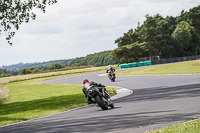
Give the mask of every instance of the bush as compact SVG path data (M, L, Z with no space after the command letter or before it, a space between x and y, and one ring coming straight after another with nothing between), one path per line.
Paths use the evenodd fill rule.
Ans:
M95 63L94 67L98 67L102 65L100 64L102 63L98 62L96 63Z
M46 69L51 70L63 68L61 67L63 66L59 63L54 63L52 64Z
M21 75L25 75L26 73L26 69L24 69L26 68L22 69L20 73Z
M194 62L193 65L194 66L200 66L200 60L198 60Z
M9 94L9 89L8 88L4 86L0 86L0 104L2 104L7 98L8 100Z

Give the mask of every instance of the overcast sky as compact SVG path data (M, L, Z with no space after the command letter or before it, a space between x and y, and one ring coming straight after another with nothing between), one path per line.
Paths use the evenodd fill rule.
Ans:
M36 20L32 20L28 23L23 23L11 41L13 43L12 47L8 44L3 33L0 36L0 66L5 65L17 64L21 62L26 63L40 62L63 59L69 59L77 57L82 57L91 54L107 50L112 50L118 47L114 42L115 40L120 37L130 29L135 29L139 21L141 25L145 20L145 15L149 14L151 16L158 14L158 13L164 17L169 16L179 16L182 10L189 11L189 9L200 5L200 0L57 0L57 3L46 8L46 13L42 13L39 9L35 9L36 13L37 13Z

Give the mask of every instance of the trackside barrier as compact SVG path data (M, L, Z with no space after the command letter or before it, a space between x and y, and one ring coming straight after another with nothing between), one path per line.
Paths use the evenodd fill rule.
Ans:
M136 67L145 66L151 65L151 61L145 61L143 62L136 62L125 64L121 64L119 65L119 69L126 68Z
M176 58L170 58L158 60L146 61L140 62L136 62L125 64L120 64L119 67L120 69L125 68L135 67L144 66L151 65L162 64L169 63L180 62L185 61L196 60L200 59L200 55L197 55L195 56L180 57Z
M137 66L137 67L144 66L144 63L142 62L136 62Z
M195 55L197 56L191 56L183 57L173 58L169 58L158 60L154 60L152 61L152 65L161 64L169 63L180 62L193 60L197 60L200 59L200 55Z
M128 63L129 66L132 67L136 67L137 66L136 62L132 63Z
M152 61L144 61L143 64L144 62L144 66L151 65L152 65L151 62Z
M120 69L125 68L130 68L129 64L120 64L119 67Z

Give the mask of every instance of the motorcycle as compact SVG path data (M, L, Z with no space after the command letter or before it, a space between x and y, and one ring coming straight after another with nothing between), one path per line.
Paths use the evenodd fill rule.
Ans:
M89 86L86 91L87 91L87 94L95 100L96 106L102 108L103 110L107 110L109 106L112 108L114 108L114 104L111 100L109 96L108 98L109 95L103 86L102 91L101 93L97 87L92 85L93 86Z
M112 72L110 74L109 72L109 77L111 81L111 82L115 82L115 77L116 79L115 74L116 73Z

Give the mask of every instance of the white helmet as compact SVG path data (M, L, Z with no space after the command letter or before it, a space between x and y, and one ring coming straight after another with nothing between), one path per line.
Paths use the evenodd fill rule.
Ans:
M112 67L110 64L109 67Z

